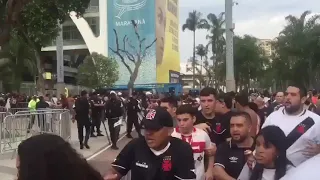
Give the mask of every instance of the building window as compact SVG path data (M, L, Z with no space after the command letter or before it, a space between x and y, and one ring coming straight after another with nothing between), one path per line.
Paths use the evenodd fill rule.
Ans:
M89 17L91 18L86 18L86 20L91 28L92 30L92 31L96 37L99 36L100 31L99 22L99 18L97 17L91 17L93 18Z
M83 39L81 35L76 26L64 26L63 29L63 39L69 41L80 41L78 40L82 41Z

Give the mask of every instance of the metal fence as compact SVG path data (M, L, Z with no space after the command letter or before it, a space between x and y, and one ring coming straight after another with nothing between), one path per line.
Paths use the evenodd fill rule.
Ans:
M29 111L17 111L13 114L9 112L4 113L0 113L1 120L0 127L0 154L11 151L15 151L20 143L31 136L44 133L50 133L55 134L60 136L64 139L68 141L71 136L71 118L69 110L61 109L41 109L43 110Z

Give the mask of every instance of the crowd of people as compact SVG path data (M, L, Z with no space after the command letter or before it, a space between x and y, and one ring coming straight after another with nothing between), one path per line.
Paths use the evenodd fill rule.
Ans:
M118 150L117 143L121 126L123 120L127 120L127 137L132 139L121 151L113 163L108 173L102 177L65 142L53 135L43 135L32 137L19 145L17 166L19 171L19 180L39 179L60 179L108 180L121 179L130 171L132 180L166 180L171 179L222 180L279 180L284 178L308 160L320 154L320 117L317 113L318 98L315 90L311 93L301 86L291 85L283 92L277 92L271 97L262 93L252 92L248 93L218 92L213 88L207 87L202 89L198 96L193 94L186 94L177 97L171 94L154 95L150 92L144 93L133 92L130 97L112 91L106 95L82 91L80 96L74 99L73 114L78 126L80 148L89 148L88 141L90 137L103 136L100 126L102 121L107 120L112 143L112 149ZM60 173L59 177L53 178L58 168ZM31 159L32 154L38 157L43 154L42 158ZM132 125L135 125L136 135L132 133ZM38 148L39 143L48 144ZM83 129L87 132L83 136ZM45 166L40 168L39 163ZM36 174L30 174L26 172L33 172ZM38 171L45 168L44 172ZM31 148L37 146L37 150ZM78 171L82 171L79 177Z

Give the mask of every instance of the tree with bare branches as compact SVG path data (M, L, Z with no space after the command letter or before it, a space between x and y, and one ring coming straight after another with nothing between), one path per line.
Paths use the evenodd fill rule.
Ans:
M149 45L145 45L146 38L142 38L138 30L138 27L134 20L131 20L134 30L136 39L138 43L138 47L135 47L131 42L127 35L125 35L122 39L123 43L122 47L120 47L119 42L119 37L117 32L115 28L113 30L115 37L115 41L116 46L115 48L109 47L109 48L113 53L119 57L121 62L125 66L128 71L130 75L130 77L129 81L127 85L130 92L131 93L133 89L134 85L135 82L138 76L140 66L148 53L148 51L155 43L157 39L155 38ZM134 68L130 67L129 63L127 62L130 62L134 64ZM129 48L133 51L129 51L128 49Z

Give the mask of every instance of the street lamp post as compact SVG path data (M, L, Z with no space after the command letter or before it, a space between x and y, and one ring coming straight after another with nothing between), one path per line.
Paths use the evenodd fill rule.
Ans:
M233 0L225 0L225 10L226 30L226 88L227 92L233 91L237 90L235 88L234 69L234 64L233 45L233 38L234 34L233 29L234 31L233 20Z

